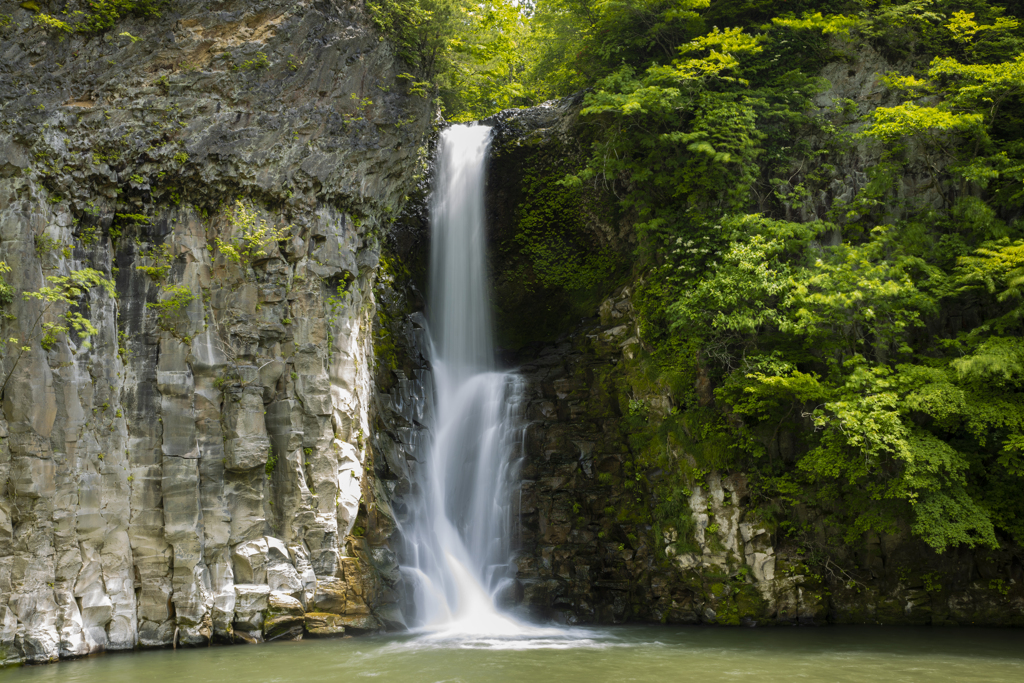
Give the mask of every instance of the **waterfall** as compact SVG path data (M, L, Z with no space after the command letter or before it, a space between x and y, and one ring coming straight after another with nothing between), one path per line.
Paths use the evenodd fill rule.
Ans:
M494 597L510 579L510 486L515 476L516 449L520 447L522 392L518 376L495 370L485 249L484 175L491 128L473 125L455 125L441 132L437 170L431 207L430 310L435 398L435 418L427 461L420 464L416 477L419 493L407 534L408 556L405 569L415 592L413 623L431 629L474 634L515 634L519 624L497 612Z

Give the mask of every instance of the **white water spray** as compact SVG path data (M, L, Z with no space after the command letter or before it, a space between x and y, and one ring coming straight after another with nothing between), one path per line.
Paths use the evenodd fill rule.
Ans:
M509 636L522 634L522 626L497 611L494 598L510 578L510 494L516 450L521 442L521 382L516 375L495 371L485 250L484 175L490 132L489 127L456 125L441 133L436 181L431 207L430 320L434 342L432 362L436 392L433 443L417 477L420 493L407 535L411 552L405 567L414 586L415 623L443 635Z

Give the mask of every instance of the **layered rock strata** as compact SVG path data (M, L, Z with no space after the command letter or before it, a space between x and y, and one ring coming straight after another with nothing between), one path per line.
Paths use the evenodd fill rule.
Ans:
M402 66L373 29L359 3L267 2L172 2L160 18L125 19L107 34L54 36L33 22L30 11L15 6L0 42L0 258L14 269L4 277L16 295L3 309L2 338L19 340L3 349L0 427L0 662L39 662L110 649L334 635L398 624L386 489L372 476L373 324L380 243L420 167L431 115L428 100L405 94ZM116 282L116 297L93 287L74 306L21 297L87 267ZM97 331L89 338L73 329L44 344L44 324L61 322L68 309L80 312Z

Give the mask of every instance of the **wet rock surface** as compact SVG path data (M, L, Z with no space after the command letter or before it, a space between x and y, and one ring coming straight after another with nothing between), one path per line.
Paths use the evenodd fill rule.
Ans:
M3 399L0 432L0 662L40 662L105 650L303 637L307 624L320 636L378 629L393 618L395 568L390 563L389 489L374 480L370 439L374 407L372 334L381 238L408 192L431 123L427 100L404 94L401 65L356 4L259 2L174 3L161 18L127 19L107 34L57 39L32 22L30 12L16 7L0 41L0 257L14 268L6 280L19 291L37 291L51 278L90 267L116 282L117 298L93 288L78 308L98 331L88 340L73 333L45 350L39 343L41 326L67 310L17 298L3 310L2 337L25 339L30 351L2 355ZM232 260L219 245L245 244L237 201L259 222L285 232L252 257ZM337 599L327 605L317 599L329 589Z

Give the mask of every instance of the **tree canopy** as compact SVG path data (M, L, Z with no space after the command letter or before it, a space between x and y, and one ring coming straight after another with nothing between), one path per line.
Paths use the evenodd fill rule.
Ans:
M765 518L784 519L779 501L816 507L847 542L866 531L887 532L902 524L936 550L1024 541L1024 189L1024 34L1021 3L980 0L797 0L782 6L762 0L548 0L478 3L449 0L389 0L377 10L382 26L396 29L409 59L436 83L450 119L465 120L583 90L584 161L560 179L561 192L583 187L610 196L616 222L628 224L637 237L634 302L647 361L664 376L705 374L716 389L710 414L688 385L672 393L678 410L699 417L727 443L728 458L715 464L752 472L763 500ZM821 70L827 64L848 65L850 78L880 63L881 99L822 99L832 86ZM651 466L668 464L666 440L633 438ZM795 454L781 456L779 433L791 432L800 444Z

